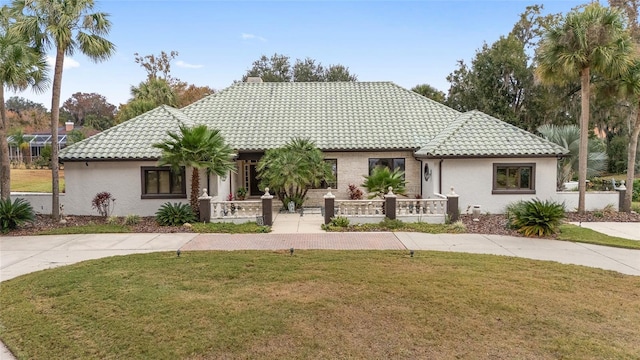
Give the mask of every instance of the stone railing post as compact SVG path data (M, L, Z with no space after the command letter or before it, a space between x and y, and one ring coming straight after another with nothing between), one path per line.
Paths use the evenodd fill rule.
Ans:
M617 190L619 194L619 203L618 210L622 212L629 212L630 210L630 205L632 204L627 204L625 200L626 194L627 189L625 185L625 181L623 179L620 186L615 188L616 192Z
M396 203L397 197L392 191L392 187L387 188L389 189L388 193L384 196L385 202L385 215L388 219L392 220L396 219Z
M269 190L268 186L265 190L265 194L261 196L262 202L262 207L263 225L268 226L273 226L273 212L272 205L273 195L269 195Z
M451 223L458 221L459 217L459 195L455 193L453 185L450 192L450 193L446 195L447 199L447 208L446 212L449 217Z
M206 187L205 189L204 187L202 195L198 197L199 203L199 221L207 223L211 221L211 201L212 197L208 195Z
M331 193L331 187L328 188L328 193L323 197L324 199L324 205L325 209L324 214L324 224L329 224L334 216L335 215L334 210L335 212L335 197L336 196Z

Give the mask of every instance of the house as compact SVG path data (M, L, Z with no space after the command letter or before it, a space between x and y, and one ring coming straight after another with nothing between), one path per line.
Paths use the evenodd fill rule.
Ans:
M428 198L451 192L452 186L459 195L459 205L462 212L474 205L480 205L483 211L500 214L511 201L534 198L556 198L556 177L557 159L567 154L567 150L530 133L478 111L462 113L389 82L264 83L260 82L239 83L179 110L168 106L162 106L61 150L60 158L65 167L66 194L62 200L66 214L95 214L90 201L99 192L108 191L116 198L114 215L153 215L164 202L188 202L190 179L184 172L175 174L165 167L156 167L160 152L151 145L166 140L168 131L177 132L180 124L192 125L201 124L220 130L225 139L237 152L237 171L221 177L202 174L200 184L215 198L222 200L242 186L248 190L248 196L256 198L264 193L256 180L256 164L266 150L279 147L294 137L311 139L324 152L326 161L332 164L337 180L332 191L338 198L348 198L348 184L360 185L373 167L380 164L405 170L408 195ZM320 205L327 188L310 190L307 205Z
M9 157L11 162L20 162L31 163L41 156L43 149L47 146L51 146L52 142L52 135L50 131L48 132L35 132L22 135L22 139L25 143L22 150L15 135L10 135L7 139L9 146ZM67 146L67 137L70 132L74 130L81 131L87 134L87 131L81 127L74 128L74 122L66 122L64 127L58 127L58 148L61 149ZM99 132L91 129L87 135L93 135Z

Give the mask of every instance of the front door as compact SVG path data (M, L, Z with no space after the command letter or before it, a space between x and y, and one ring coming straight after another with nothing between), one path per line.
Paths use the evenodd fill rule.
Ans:
M257 176L256 165L254 164L250 164L249 167L249 194L252 196L259 196L263 195L263 192L261 192L258 186L258 182Z

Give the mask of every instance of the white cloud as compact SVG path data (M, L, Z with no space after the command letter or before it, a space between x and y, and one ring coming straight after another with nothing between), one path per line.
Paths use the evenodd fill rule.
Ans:
M176 61L176 66L184 68L197 69L204 67L204 65L200 65L190 64L185 62L181 60L177 60L179 61Z
M243 40L251 40L255 39L259 40L263 42L266 42L266 39L262 37L252 34L243 33L242 32L241 37Z
M80 63L72 58L65 56L64 58L63 69L67 69L80 67ZM51 67L52 71L55 65L55 58L51 56L47 56L47 61L48 65Z

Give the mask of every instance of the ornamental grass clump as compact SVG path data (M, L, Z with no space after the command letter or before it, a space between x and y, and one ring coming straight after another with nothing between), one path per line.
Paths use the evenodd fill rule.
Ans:
M189 204L173 203L168 202L164 204L160 208L156 213L156 220L160 226L181 226L187 223L191 223L197 220Z
M565 206L552 201L542 201L537 199L526 201L521 201L508 205L506 212L509 226L526 236L549 236L556 233L562 220L565 216Z
M0 200L0 231L4 233L17 227L27 222L32 222L35 218L34 212L29 202L24 199L16 198L12 204L11 199L6 199Z

